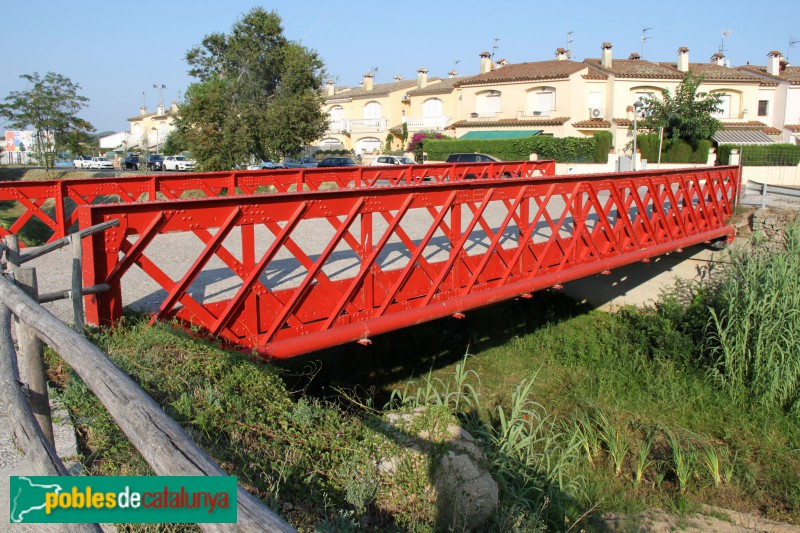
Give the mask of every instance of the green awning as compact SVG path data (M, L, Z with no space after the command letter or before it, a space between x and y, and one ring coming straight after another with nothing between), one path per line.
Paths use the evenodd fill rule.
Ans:
M503 139L522 138L534 136L539 134L544 130L494 130L490 131L470 131L458 138L459 140L482 139Z

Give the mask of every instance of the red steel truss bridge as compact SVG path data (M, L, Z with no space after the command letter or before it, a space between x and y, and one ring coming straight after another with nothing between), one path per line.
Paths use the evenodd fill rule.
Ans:
M78 221L80 229L117 219L121 225L84 241L84 286L109 284L111 291L85 297L87 320L97 324L111 324L122 316L123 304L147 304L155 320L175 319L266 357L285 358L348 342L366 343L375 335L485 306L706 241L733 238L734 229L728 225L739 191L738 167L725 166L699 169L554 176L553 168L528 162L493 165L425 165L416 167L339 169L300 173L279 171L137 178L140 189L128 188L123 203L95 204L88 193L62 224ZM147 302L125 300L131 283L148 285ZM204 190L205 198L181 199L185 191ZM283 194L255 194L267 184ZM324 182L338 188L322 191Z

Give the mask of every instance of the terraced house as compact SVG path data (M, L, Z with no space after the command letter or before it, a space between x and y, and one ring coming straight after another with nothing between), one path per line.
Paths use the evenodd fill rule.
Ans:
M441 131L456 138L506 138L536 135L571 136L591 136L597 131L609 131L613 134L615 151L622 150L629 144L634 102L646 96L660 96L663 88L674 92L688 71L704 78L700 90L721 95L722 104L717 116L726 128L718 134L720 142L769 143L800 134L800 69L779 66L730 68L721 54L715 54L706 63L690 63L688 48L679 47L676 62L650 62L633 53L626 59L614 59L612 44L607 42L601 45L601 57L576 61L571 60L568 51L558 47L553 60L510 64L503 59L495 63L488 52L480 53L480 74L460 77L453 71L445 78L428 79L428 69L420 68L416 81L407 81L397 77L393 83L373 85L371 73L366 74L361 88L336 90L329 81L325 108L331 118L329 132L319 145L324 148L337 147L367 153L382 150L388 133L397 149L404 122L410 135L419 130Z

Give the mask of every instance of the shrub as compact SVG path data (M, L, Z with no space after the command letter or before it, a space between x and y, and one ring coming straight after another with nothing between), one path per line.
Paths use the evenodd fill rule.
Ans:
M595 162L595 139L572 137L559 138L547 136L535 136L526 138L495 140L424 140L424 148L430 160L445 160L451 153L471 153L476 152L489 154L505 161L515 161L528 160L531 153L536 153L540 159L556 160L558 162Z
M728 144L718 145L717 152L717 164L722 165L727 165L730 157L730 151L734 149L739 149L741 156L741 164L745 166L797 166L800 162L800 146L787 144L777 144L766 146L743 146Z
M602 131L594 132L595 146L595 163L607 163L609 151L613 145L613 137L610 132Z
M689 144L679 140L674 140L670 141L664 138L660 161L664 163L690 163L703 164L707 162L711 142L706 140L699 141L696 150ZM641 152L642 158L652 162L657 162L659 159L658 155L659 145L659 135L655 134L643 134L637 136L637 147Z

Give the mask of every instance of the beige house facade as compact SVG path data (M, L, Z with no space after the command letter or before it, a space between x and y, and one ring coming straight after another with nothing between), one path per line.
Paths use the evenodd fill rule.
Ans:
M726 65L724 56L715 53L708 62L695 63L689 62L689 48L680 47L675 62L649 62L632 53L625 59L614 59L612 44L607 42L601 45L601 57L578 62L570 59L568 51L558 48L553 60L510 64L503 60L494 62L488 52L480 53L480 73L473 76L459 76L453 71L445 78L429 79L427 69L419 68L416 80L408 81L396 76L394 83L374 85L371 73L366 73L360 88L336 88L329 81L324 106L330 117L329 131L318 144L320 148L340 148L360 153L381 153L389 135L393 149L399 149L404 123L410 137L417 131L439 131L456 138L479 138L490 134L494 138L534 135L591 137L596 131L611 131L615 151L624 151L630 142L635 102L647 96L660 97L662 89L668 89L672 94L688 71L704 78L699 90L721 95L722 103L718 116L733 139L751 139L756 135L761 142L772 142L794 134L792 124L800 136L800 72L784 68L777 76L745 68L734 69ZM787 97L796 93L796 101Z
M769 121L770 126L781 131L782 141L794 144L800 144L800 67L789 65L780 51L770 51L767 55L767 64L763 66L755 66L751 65L739 67L739 70L746 71L761 77L765 82L759 94L758 113L760 119L763 113L764 119Z
M167 137L175 128L174 119L178 111L178 102L173 102L168 110L162 103L158 106L156 112L148 112L147 107L141 106L139 115L127 119L130 124L124 144L125 151L154 152L160 152Z

